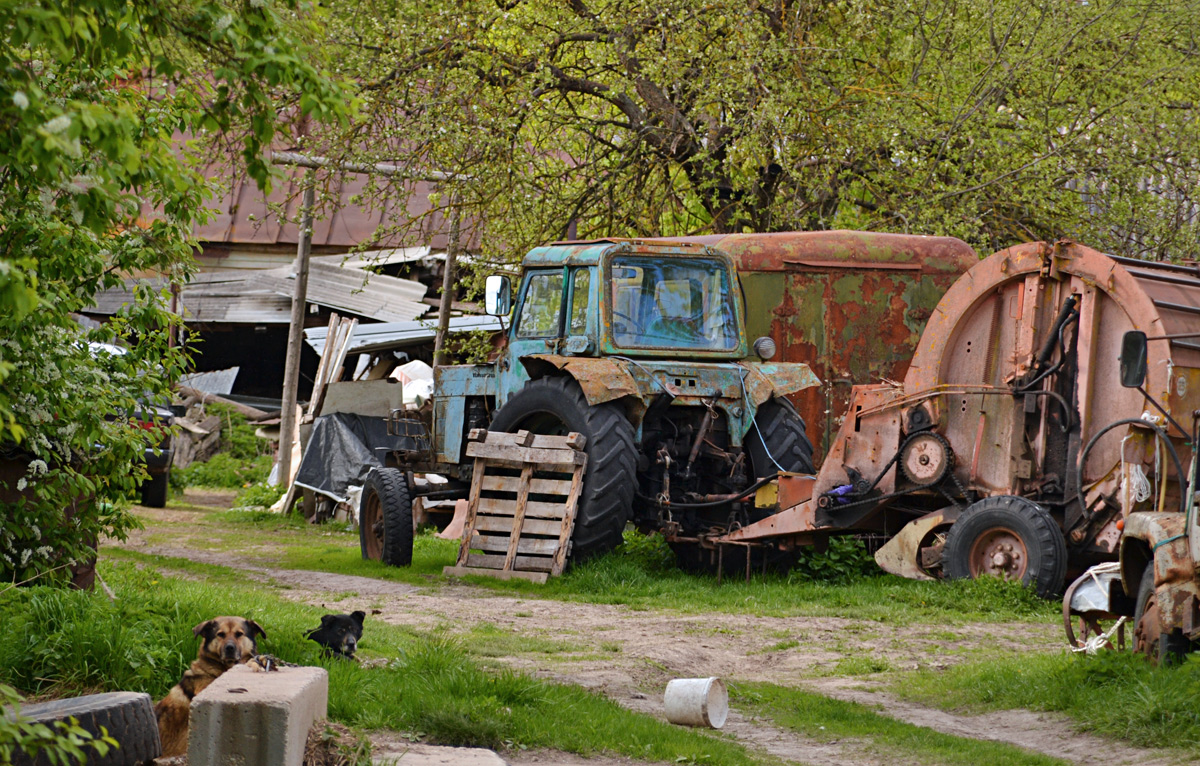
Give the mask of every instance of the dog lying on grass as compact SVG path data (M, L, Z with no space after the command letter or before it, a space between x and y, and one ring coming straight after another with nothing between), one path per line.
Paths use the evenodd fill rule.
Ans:
M187 754L189 711L192 699L223 673L237 664L245 663L254 658L257 650L256 637L266 637L265 631L252 620L234 616L220 616L198 624L193 630L194 635L203 638L197 656L181 679L155 707L162 747L162 757L169 757Z
M321 645L324 657L334 655L347 659L353 659L357 648L357 641L362 637L365 612L355 611L350 614L328 614L323 616L319 627L307 632L305 636Z

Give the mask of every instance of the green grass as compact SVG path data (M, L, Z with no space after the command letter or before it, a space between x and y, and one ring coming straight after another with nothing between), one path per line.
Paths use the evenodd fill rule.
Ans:
M1200 657L1192 657L1180 667L1157 668L1130 652L1103 652L1095 656L1066 654L1042 654L989 660L953 667L940 672L922 671L895 683L892 692L905 698L941 708L973 712L1018 708L1065 713L1080 724L1081 729L1124 740L1141 747L1179 747L1196 756L1200 754Z
M301 634L319 623L321 609L290 602L258 589L230 584L228 577L205 583L182 580L126 563L101 563L102 573L118 598L113 603L102 594L34 587L0 592L0 624L5 625L5 640L0 643L0 680L30 694L68 694L86 690L133 690L161 697L196 655L192 626L218 614L241 614L255 619L268 633L258 648L288 661L327 667L330 674L329 717L354 727L398 729L447 744L504 747L552 748L584 754L607 751L641 759L728 764L769 763L733 743L702 732L678 728L625 710L611 701L576 687L547 683L515 672L487 672L477 665L457 641L375 620L368 621L361 646L363 656L389 659L377 667L320 658L316 645ZM204 567L207 576L219 567Z
M819 741L853 740L893 761L904 760L949 766L973 766L978 763L993 766L1036 766L1066 763L1061 760L1005 744L943 734L930 729L902 722L880 714L861 704L835 700L813 693L766 683L736 683L731 686L731 702L746 712L771 719L778 725Z

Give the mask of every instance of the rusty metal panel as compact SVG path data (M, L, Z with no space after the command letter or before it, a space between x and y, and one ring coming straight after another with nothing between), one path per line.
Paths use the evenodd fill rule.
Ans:
M737 262L747 305L746 327L749 338L772 336L779 349L778 361L807 363L822 384L789 396L806 422L817 463L823 460L848 408L852 385L903 379L926 322L942 296L958 276L980 260L967 244L952 238L839 231L724 235L689 239L727 251Z

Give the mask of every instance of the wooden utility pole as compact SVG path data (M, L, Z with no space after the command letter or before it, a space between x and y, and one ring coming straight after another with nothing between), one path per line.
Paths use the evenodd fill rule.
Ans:
M444 345L447 334L453 298L456 293L455 284L456 261L459 243L460 227L460 214L456 195L451 195L450 225L444 269L442 291L435 340L433 359L435 367L445 363L444 354Z
M300 359L303 340L304 321L309 271L313 219L312 215L315 198L313 171L309 169L305 174L301 210L301 219L295 267L295 276L284 377L284 382L280 429L279 468L279 480L285 487L291 483L291 463L293 447L293 434L297 427L296 416L298 392Z

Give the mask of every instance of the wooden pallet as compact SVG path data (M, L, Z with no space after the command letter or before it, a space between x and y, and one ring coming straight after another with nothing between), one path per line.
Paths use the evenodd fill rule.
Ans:
M444 567L445 575L483 574L504 579L521 578L544 584L550 575L560 575L566 564L587 457L583 449L587 439L577 432L564 436L541 436L525 431L506 433L474 429L469 433L466 455L475 460L466 521L456 566Z

